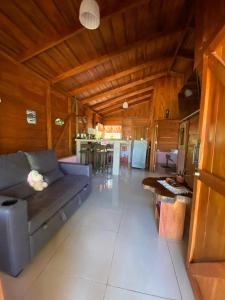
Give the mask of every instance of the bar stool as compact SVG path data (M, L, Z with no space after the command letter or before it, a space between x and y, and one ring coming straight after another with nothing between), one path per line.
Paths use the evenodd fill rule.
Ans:
M107 144L106 147L106 171L108 176L109 174L112 175L113 163L113 155L114 151L113 146L112 144Z
M91 163L91 145L89 144L81 144L80 157L80 163L83 164L87 164Z
M102 174L105 170L106 166L106 147L103 145L97 144L97 143L93 145L93 168L95 172L96 173L101 172Z

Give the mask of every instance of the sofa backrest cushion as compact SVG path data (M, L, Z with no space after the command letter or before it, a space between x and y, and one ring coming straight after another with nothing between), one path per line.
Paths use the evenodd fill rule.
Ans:
M44 174L44 182L45 180L48 184L49 185L58 180L62 178L63 176L64 178L64 175L60 169L58 168L56 169Z
M44 176L44 179L49 185L59 179L63 177L64 175L60 170L55 152L52 150L45 150L47 151L30 152L26 153L31 169L37 171Z
M52 150L45 150L47 151L29 152L25 152L26 155L28 159L31 169L34 170L38 171L39 173L43 175L43 174L51 171L57 168L58 168L58 164L55 152Z
M18 184L27 181L27 177L31 169L27 159L24 153L22 152L18 152L16 153L5 155L0 155L0 190L6 189L7 188Z

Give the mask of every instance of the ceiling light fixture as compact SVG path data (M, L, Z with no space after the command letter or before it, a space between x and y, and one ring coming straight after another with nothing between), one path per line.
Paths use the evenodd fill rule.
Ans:
M81 23L84 27L88 29L93 30L98 28L100 24L100 11L98 3L94 0L82 0L80 7L79 14L79 19Z
M128 105L129 107L128 102L124 102L123 105L123 109L128 109Z

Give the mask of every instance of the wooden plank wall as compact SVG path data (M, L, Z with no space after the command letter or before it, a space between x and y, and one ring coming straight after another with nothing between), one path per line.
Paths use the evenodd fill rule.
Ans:
M56 117L67 118L69 107L69 98L59 92L49 91L49 86L48 82L33 73L6 56L0 53L0 96L1 100L0 107L0 154L15 152L19 150L28 151L34 151L43 150L53 146L59 133L62 129L55 126L54 121ZM57 153L59 157L68 155L72 152L69 143L69 126L68 131L62 141L57 147ZM35 110L37 114L37 125L28 124L26 121L26 109ZM48 133L52 132L51 141L49 141ZM50 129L47 130L47 125Z
M0 153L8 153L20 150L30 151L46 149L47 147L47 134L46 125L47 121L46 110L46 100L48 83L34 75L16 63L0 54L0 95L1 99L0 108ZM32 125L26 123L26 110L29 109L36 111L37 115L37 125Z
M158 128L157 147L158 150L164 152L171 151L171 149L177 149L178 147L179 124L179 121L177 120L160 120L157 122Z
M150 101L140 104L131 107L121 112L118 112L109 116L105 117L103 120L103 124L106 125L121 125L123 130L122 132L123 138L127 138L132 137L132 139L142 139L140 138L148 139L149 137L149 125L150 121L149 116L150 116L151 100Z
M70 112L69 101L68 96L65 95L57 91L51 90L51 116L52 134L53 148L56 150L58 157L64 157L70 155L70 145L71 141L69 135L69 130L66 130L62 136L62 137L59 142L58 139L64 129L64 126L59 126L55 124L55 119L59 118L63 120L65 122Z
M171 77L173 76L169 76L161 79L158 79L154 84L154 94L152 103L151 120L151 121L153 125L156 120L160 120L165 119L165 113L166 109L169 109L170 113L169 115L169 119L180 119L180 115L178 99L178 94L181 89L183 86L184 82L184 78L181 76Z

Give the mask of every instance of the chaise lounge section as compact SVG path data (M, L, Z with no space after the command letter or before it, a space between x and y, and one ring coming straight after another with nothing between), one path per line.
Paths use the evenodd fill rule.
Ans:
M90 165L83 165L72 163L58 162L54 151L48 149L47 151L33 152L28 153L20 152L0 156L0 257L0 270L8 273L13 276L17 276L37 253L41 248L59 229L76 210L88 196L91 190L91 182L92 170ZM36 170L44 176L44 180L48 183L48 187L40 192L36 192L27 182L27 176L31 170Z

